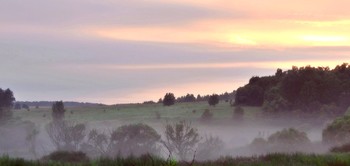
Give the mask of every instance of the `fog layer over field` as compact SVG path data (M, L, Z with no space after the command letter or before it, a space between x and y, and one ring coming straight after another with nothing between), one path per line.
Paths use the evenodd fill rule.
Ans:
M192 110L191 116L176 117L165 117L168 115L160 113L163 117L157 117L152 114L148 114L140 112L133 116L126 116L114 119L105 119L98 117L89 117L83 122L87 128L83 131L86 136L81 141L89 141L89 132L96 129L97 133L104 133L107 137L120 126L141 123L146 124L153 128L161 137L156 144L160 151L159 155L165 158L169 157L169 150L165 147L163 143L166 139L165 131L167 124L174 124L184 120L193 128L198 130L198 142L191 148L187 154L188 159L192 159L195 152L197 160L214 159L223 156L249 156L277 152L285 152L290 153L294 152L317 153L323 153L328 152L329 147L322 144L322 131L327 124L323 124L311 125L314 123L292 120L288 118L275 120L253 117L239 122L232 120L232 117L225 117L231 114L215 119L215 111L214 114L214 119L210 121L202 121L199 116L202 112L201 110L194 114ZM12 157L21 157L29 159L39 158L52 152L57 150L47 132L47 128L51 113L41 109L24 112L14 112L18 119L20 116L22 120L17 119L7 124L0 127L0 152L3 156L7 154ZM269 137L278 131L293 128L301 132L305 132L311 142L307 145L300 141L300 145L283 140L279 143L268 143ZM90 116L91 111L84 112L79 110L74 112L74 108L69 108L73 111L66 113L66 118L73 126L82 122L73 119L76 115L81 117ZM200 144L209 139L207 138L217 138L213 145ZM257 138L262 138L267 141L263 145L258 143L253 145L252 142ZM204 151L214 151L219 150L210 156L200 155ZM98 110L100 114L109 114L113 116L109 111L104 109ZM37 114L35 118L31 119L22 116L29 114ZM118 116L122 116L122 114L128 114L119 110ZM137 137L131 134L130 139ZM31 120L34 122L24 121L26 120ZM171 154L177 158L176 154ZM128 144L124 149L128 146L133 146ZM143 152L148 150L142 149ZM131 110L130 114L134 113Z

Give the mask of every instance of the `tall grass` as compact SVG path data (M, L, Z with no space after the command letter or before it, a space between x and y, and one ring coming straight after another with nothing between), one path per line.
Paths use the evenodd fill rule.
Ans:
M177 162L173 160L165 160L157 157L153 157L146 155L139 157L118 158L112 159L103 158L89 161L82 163L69 163L54 161L44 161L40 160L32 161L21 159L10 158L7 156L0 157L0 165L3 166L71 166L75 165L88 166L187 166L191 165L196 166L230 166L234 165L241 166L350 166L350 154L327 154L323 155L305 154L281 154L277 153L275 154L270 154L261 156L245 157L223 157L219 159L214 161L196 162L187 162L181 161Z

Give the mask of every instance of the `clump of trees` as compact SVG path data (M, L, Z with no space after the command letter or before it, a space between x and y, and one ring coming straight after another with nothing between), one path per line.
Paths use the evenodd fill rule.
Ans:
M164 106L170 106L175 104L175 97L173 93L166 93L162 101Z
M259 77L255 76L250 79L248 84L243 87L238 88L235 99L235 105L263 106L265 111L274 113L284 111L302 110L304 112L309 113L320 112L323 107L334 104L337 108L333 110L333 116L342 115L346 109L350 106L350 65L345 63L337 66L332 70L327 67L315 67L307 66L298 68L294 66L291 70L285 71L278 69L275 74L271 76Z
M345 144L350 142L350 116L347 115L347 116L342 117L335 120L324 129L322 135L322 139L324 143L334 145L340 145Z
M184 96L178 97L176 100L176 102L195 102L196 101L196 97L192 94L187 94Z
M250 147L254 149L255 151L266 152L286 152L305 151L311 144L311 142L307 136L308 135L304 132L299 131L293 128L288 128L290 129L285 129L276 132L271 135L266 139L262 138L258 138L254 139L250 145Z
M214 106L219 103L219 95L215 94L211 94L213 95L209 96L208 103L210 106Z
M10 89L8 89L4 90L0 88L0 123L3 122L11 117L12 113L11 112L12 106L13 108L13 103L15 100L13 93Z

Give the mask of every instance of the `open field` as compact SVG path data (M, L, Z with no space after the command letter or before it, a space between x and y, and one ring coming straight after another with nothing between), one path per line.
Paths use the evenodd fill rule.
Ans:
M262 120L261 116L262 112L261 107L244 107L244 121L237 123L233 118L233 109L228 102L221 101L216 107L209 106L207 102L177 103L172 106L164 106L161 104L128 104L108 106L80 107L66 107L65 119L74 123L84 123L87 127L87 131L94 129L104 132L109 133L113 130L123 125L129 124L142 123L148 124L153 128L163 137L165 126L168 123L178 122L182 120L190 121L195 128L197 128L202 138L208 136L217 136L224 141L226 150L221 154L233 156L249 156L255 152L238 151L237 148L244 147L251 143L254 138L261 137L266 138L273 133L282 129L292 127L296 128L307 133L309 138L314 142L319 142L321 139L321 134L323 126L317 128L308 126L301 123L280 123L276 125L268 120ZM38 142L40 142L39 154L44 155L54 150L50 141L47 137L45 128L48 123L52 121L51 112L51 107L42 107L38 108L30 108L30 112L24 109L20 110L14 110L13 115L14 119L33 122L39 131ZM208 122L201 122L201 116L205 109L209 109L213 114L213 119ZM26 150L16 149L18 150L9 153L11 157L17 157L32 158L22 154L26 154ZM160 113L160 118L157 119L156 112Z
M196 162L193 163L189 162L179 162L172 160L168 160L168 161L154 157L146 156L138 158L129 158L121 159L123 158L113 159L99 159L90 161L80 162L69 162L71 163L52 161L47 162L39 161L32 161L20 159L14 159L6 157L0 157L0 165L13 166L71 166L75 165L94 166L111 166L109 165L118 166L130 165L137 166L152 166L156 165L163 166L189 166L187 165L196 166L229 166L233 165L246 166L346 166L350 165L350 154L338 154L316 155L294 154L289 155L285 154L270 154L266 155L257 157L242 157L234 158L228 157L219 159L214 161Z

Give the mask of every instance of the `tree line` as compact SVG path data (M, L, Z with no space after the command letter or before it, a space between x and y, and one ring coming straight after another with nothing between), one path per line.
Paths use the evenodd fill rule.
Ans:
M316 112L322 110L326 111L328 110L333 114L342 115L350 105L350 65L345 63L337 66L332 70L328 67L315 67L307 66L298 68L298 67L293 66L291 70L283 71L281 69L277 69L275 75L261 77L255 76L250 79L248 84L237 89L235 100L235 105L262 106L264 110L271 112L275 112L299 110L310 113Z

